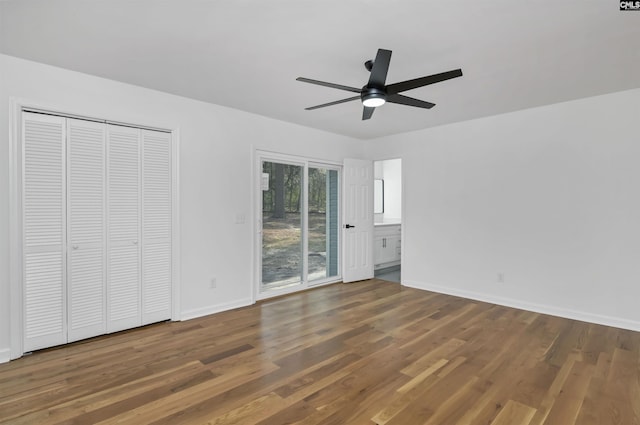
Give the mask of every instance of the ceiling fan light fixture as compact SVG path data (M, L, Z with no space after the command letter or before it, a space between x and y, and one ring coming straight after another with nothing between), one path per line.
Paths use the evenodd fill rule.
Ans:
M366 99L365 100L364 98L362 102L364 106L369 107L377 107L381 106L386 103L385 99L381 97L371 97Z
M378 107L384 105L386 102L386 93L382 90L377 89L373 88L365 88L362 92L361 98L362 100L362 104L366 107Z

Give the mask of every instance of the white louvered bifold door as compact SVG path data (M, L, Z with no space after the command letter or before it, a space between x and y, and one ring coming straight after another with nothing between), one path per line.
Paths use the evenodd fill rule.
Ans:
M113 332L141 325L140 245L140 136L140 129L113 125L107 125L107 133L108 229L107 260L107 332Z
M143 208L142 215L142 320L144 324L170 319L171 315L172 257L172 203L171 134L157 131L142 130L142 160L143 168L142 191Z
M30 351L169 319L172 311L172 207L173 203L172 140L169 133L23 111L22 128L22 215L24 352Z
M75 119L67 119L67 242L67 256L68 338L69 342L106 333L105 257L105 124Z
M23 242L24 352L66 343L65 272L65 156L65 122L63 118L24 112L22 124L22 196L23 218Z

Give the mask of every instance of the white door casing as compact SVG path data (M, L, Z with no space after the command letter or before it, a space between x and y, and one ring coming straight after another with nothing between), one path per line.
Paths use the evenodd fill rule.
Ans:
M344 201L343 226L343 282L350 282L373 278L374 274L373 253L373 233L374 229L373 198L373 162L368 160L345 159L343 170L343 197Z

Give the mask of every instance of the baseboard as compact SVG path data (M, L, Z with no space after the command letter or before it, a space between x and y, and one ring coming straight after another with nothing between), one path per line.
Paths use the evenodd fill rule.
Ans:
M251 299L243 299L231 303L217 304L212 306L184 311L181 315L181 320L188 320L209 315L238 308L243 307L254 304L254 301Z
M403 279L402 284L408 287L460 297L529 311L544 314L576 320L619 328L640 332L640 322L627 319L572 310L559 308L510 298L499 297L486 294L452 288Z
M0 363L5 363L10 361L10 349L0 349Z

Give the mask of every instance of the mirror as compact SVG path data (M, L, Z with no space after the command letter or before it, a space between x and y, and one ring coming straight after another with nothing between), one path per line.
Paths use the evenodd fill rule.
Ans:
M374 179L374 214L384 213L384 180L380 179Z

